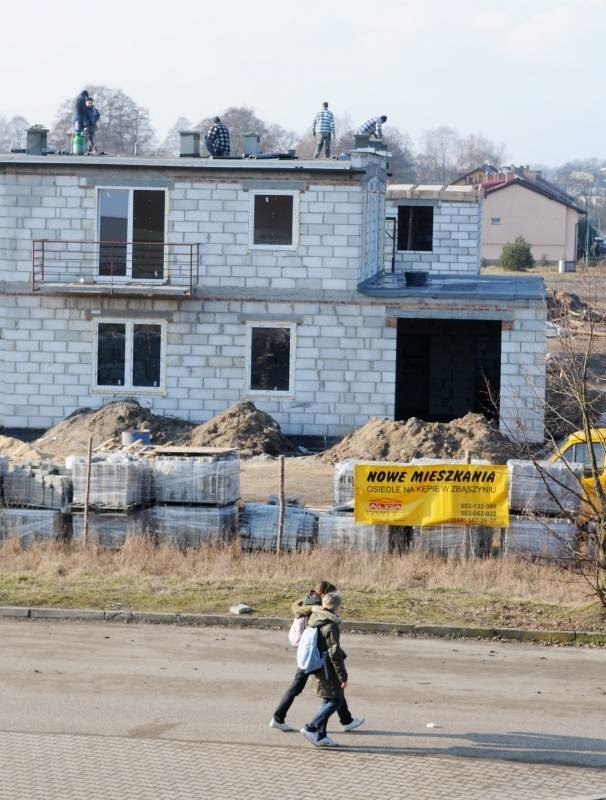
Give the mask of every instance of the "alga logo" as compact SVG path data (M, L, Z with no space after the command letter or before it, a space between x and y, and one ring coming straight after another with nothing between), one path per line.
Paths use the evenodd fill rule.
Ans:
M373 501L368 504L368 509L371 511L385 511L383 512L392 511L400 511L402 508L402 503L396 502L381 502Z

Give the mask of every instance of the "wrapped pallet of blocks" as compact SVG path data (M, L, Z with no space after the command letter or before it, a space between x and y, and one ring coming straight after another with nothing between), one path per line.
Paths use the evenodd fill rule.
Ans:
M54 468L17 467L4 475L4 504L10 507L20 507L43 508L59 510L66 510L72 500L72 485L71 476L60 474Z
M224 506L158 505L149 508L149 533L158 544L170 542L183 549L199 547L206 545L221 545L234 541L237 535L238 511L236 503Z
M154 497L156 503L194 504L224 506L237 502L240 495L240 462L239 455L232 451L203 454L201 449L199 454L188 456L158 455L152 461Z
M257 503L249 503L244 506L240 516L239 527L239 535L242 546L248 550L268 550L275 551L277 546L279 515L279 506ZM294 506L286 506L284 510L284 525L281 545L283 550L294 551L299 550L309 550L316 544L318 533L318 515L308 510Z
M94 456L91 463L89 498L89 507L97 509L122 510L149 503L151 494L151 481L152 471L148 460L120 453ZM84 506L86 498L86 487L87 465L86 459L72 457L69 462L72 470L73 494L73 504L78 507Z
M467 559L485 558L491 555L494 532L493 528L482 526L459 526L443 524L434 526L414 527L414 549L419 552L429 553L450 559Z
M67 533L67 517L59 511L43 509L10 509L0 509L0 541L16 538L23 548L39 542L47 542L64 539Z
M581 494L580 479L583 473L583 464L541 461L537 462L522 460L509 460L507 463L509 479L509 510L520 513L535 515L558 515L578 512Z
M352 514L341 514L333 513L319 515L318 534L318 547L343 551L350 551L372 553L388 553L392 550L390 535L390 527L386 525L370 525L356 523Z
M121 549L129 537L145 537L150 527L146 509L135 509L124 513L100 512L93 512L88 515L88 540L104 549ZM74 541L81 542L84 536L84 513L74 513L72 517L72 537Z
M534 518L511 515L509 522L509 528L505 531L503 546L503 554L507 556L513 556L517 555L529 558L562 561L569 560L574 557L577 540L577 528L575 523L565 519L553 517Z

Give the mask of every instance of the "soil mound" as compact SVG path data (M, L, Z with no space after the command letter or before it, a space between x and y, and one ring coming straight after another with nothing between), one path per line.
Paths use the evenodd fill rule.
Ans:
M121 433L126 431L141 430L150 430L152 444L164 444L171 442L178 444L185 444L194 424L180 419L156 415L133 400L122 400L109 403L96 410L87 408L79 409L49 430L40 438L34 442L34 447L40 452L51 458L62 459L69 455L86 455L89 436L92 436L93 449L105 443L105 449L121 446Z
M425 422L414 417L405 421L391 421L379 418L373 418L361 428L347 436L340 442L319 456L322 461L333 463L351 458L356 459L401 462L407 462L414 458L430 458L463 460L468 450L472 458L485 459L493 463L503 463L517 454L517 447L501 434L495 424L488 421L482 414L469 413L463 417L447 423Z
M596 321L601 320L603 316L574 293L570 293L560 288L553 288L549 287L547 290L547 301L548 319L554 322L562 322L571 317L582 320L587 320L591 317Z
M32 446L16 438L0 435L0 455L8 457L9 461L15 465L21 465L38 462L41 458L41 454Z
M190 438L190 445L197 447L213 446L234 448L238 450L241 456L252 456L264 453L272 455L289 455L297 452L296 446L282 434L279 424L269 415L257 409L251 401L242 401L193 429Z

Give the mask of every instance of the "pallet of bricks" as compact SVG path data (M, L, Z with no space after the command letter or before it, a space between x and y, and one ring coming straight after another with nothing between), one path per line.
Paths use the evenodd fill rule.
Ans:
M280 509L276 503L247 503L243 508L240 516L239 533L241 546L248 551L262 550L275 552L278 547L278 535L280 519ZM308 551L316 546L318 539L318 514L311 510L300 507L295 501L284 506L283 526L280 547L284 551Z
M91 459L89 480L87 489L88 466L86 457L69 456L65 461L71 471L73 487L72 514L73 540L80 541L84 539L85 506L88 506L88 539L100 546L109 549L120 549L129 536L145 536L148 530L148 513L151 500L152 482L151 466L146 458L120 451L96 453Z
M564 561L574 559L577 548L577 520L582 492L580 482L584 465L564 462L508 460L510 525L501 532L501 551L504 556L519 555L527 558Z
M149 511L149 528L156 542L171 542L182 548L197 547L208 544L217 545L235 541L238 529L238 503L240 496L240 455L232 449L205 447L155 447L150 462L152 471L153 501Z
M0 457L0 543L9 539L16 539L23 548L33 543L63 540L70 535L70 523L69 508L72 492L72 482L68 473L53 465L43 462L21 466L10 467L7 457Z

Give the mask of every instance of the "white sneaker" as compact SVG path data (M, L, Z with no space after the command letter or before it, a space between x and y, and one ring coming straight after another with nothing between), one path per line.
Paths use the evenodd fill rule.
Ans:
M351 731L359 727L365 722L365 718L353 718L351 722L347 724L342 726L342 731L347 732Z
M333 747L339 744L329 736L325 736L323 739L319 739L315 742L316 746L321 747Z
M272 728L278 729L284 732L292 732L296 730L285 722L279 722L272 718L269 723L269 727Z
M319 741L317 732L309 731L305 728L304 728L299 731L309 742L316 746L318 746Z

